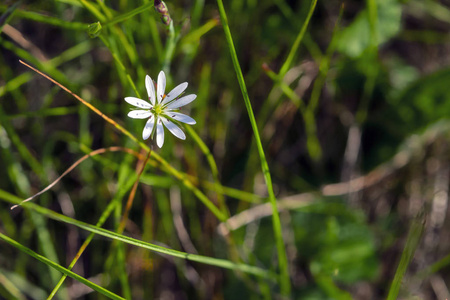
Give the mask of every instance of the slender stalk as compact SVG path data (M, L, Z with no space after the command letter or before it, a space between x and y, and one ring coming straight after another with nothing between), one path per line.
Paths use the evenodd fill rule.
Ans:
M191 136L204 154L207 160L210 167L214 182L217 188L217 198L219 206L224 214L229 218L229 212L227 208L225 203L223 187L220 183L218 170L217 165L212 154L206 145L201 139L199 135L189 126L186 126L185 129Z
M86 239L80 248L71 262L67 269L72 271L72 269L94 237L96 235L92 232ZM119 202L115 201L111 201L102 214L99 220L96 225L97 227L101 227L104 223L111 213L112 211ZM48 297L47 300L51 300L56 294L64 282L68 275L64 274L61 278Z
M110 51L115 61L121 69L122 71L125 75L128 82L138 97L140 98L140 94L137 89L127 70L121 61L117 54L111 46L107 39L104 37L100 35L99 37L101 40Z
M169 73L170 66L175 49L176 45L178 39L176 35L173 23L173 21L171 21L168 27L168 39L166 43L166 49L164 58L163 69L166 73Z
M125 299L96 284L73 272L67 269L43 256L38 254L30 249L22 245L16 241L1 233L0 234L0 239L6 242L36 259L42 262L56 270L67 275L91 288L104 295L112 299Z
M133 151L130 149L125 148L121 147L117 147L115 146L113 147L105 148L101 148L91 152L85 155L79 159L73 164L61 175L49 185L45 188L39 192L28 198L22 201L20 204L12 206L11 209L12 210L16 208L26 202L30 201L36 197L44 193L50 189L55 185L65 176L81 163L88 158L96 155L101 154L108 152L122 151L126 152Z
M133 186L128 198L125 209L125 211L120 222L117 232L121 234L123 231L127 222L130 210L131 210L132 204L134 200L138 184L140 180L140 178L147 164L149 159L152 152L150 149L145 159L139 167L138 175Z
M269 198L273 212L272 216L273 226L277 249L279 266L280 268L280 281L281 293L285 296L289 296L291 292L291 288L285 244L284 243L282 233L281 223L277 207L276 200L273 189L271 177L261 140L259 134L257 124L254 115L244 79L236 53L225 10L222 0L217 0L221 20L231 56L233 64L241 90L254 134L261 163L262 170L267 187Z
M413 257L419 243L420 242L425 225L425 220L423 216L423 212L421 212L418 217L417 217L412 221L406 242L405 247L402 253L401 258L399 263L387 297L388 300L393 300L398 299L398 295L400 290L402 280L405 273Z
M109 26L126 20L134 16L147 10L152 7L153 7L153 3L146 3L137 8L133 10L123 14L115 17L103 23L102 26Z
M114 240L119 241L145 249L158 253L201 263L236 271L240 271L271 280L275 280L275 275L269 271L261 268L246 264L240 263L235 263L228 260L211 257L207 256L192 254L164 247L133 238L80 221L55 212L49 209L40 206L31 202L23 204L24 209L29 209L38 213L44 216L63 223L70 224L98 235L106 237ZM17 197L5 191L0 189L0 198L17 205L21 200Z
M306 19L302 26L301 30L297 36L285 62L282 66L278 75L282 78L286 73L291 65L296 53L298 52L298 49L303 38L313 13L316 5L317 4L317 0L313 0L311 4L311 6Z

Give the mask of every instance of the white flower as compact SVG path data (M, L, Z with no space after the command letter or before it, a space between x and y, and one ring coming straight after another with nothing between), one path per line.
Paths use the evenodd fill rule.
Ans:
M145 84L148 94L149 102L135 97L126 97L125 101L139 109L134 109L128 113L128 117L136 119L148 119L142 134L144 141L156 133L156 144L161 148L164 142L164 132L163 125L175 136L183 140L186 138L184 132L173 122L176 121L191 125L196 124L195 120L184 114L176 112L179 108L195 100L197 96L192 94L179 98L188 86L187 82L182 83L174 88L170 93L164 95L166 84L166 78L164 72L162 71L158 74L156 97L154 85L152 79L147 75L145 79Z

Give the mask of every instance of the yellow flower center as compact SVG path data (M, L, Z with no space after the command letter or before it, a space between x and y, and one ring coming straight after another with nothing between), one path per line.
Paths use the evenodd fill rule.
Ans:
M156 115L160 115L162 112L162 106L159 104L158 104L154 106L153 109L153 110Z

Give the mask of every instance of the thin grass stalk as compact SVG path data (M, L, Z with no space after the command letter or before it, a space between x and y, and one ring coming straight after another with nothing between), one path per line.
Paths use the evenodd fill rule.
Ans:
M20 155L29 166L31 170L41 178L45 178L45 171L40 163L34 156L22 141L19 136L19 135L16 131L12 125L7 119L6 113L4 111L2 106L0 106L0 117L1 125L6 132L12 143L16 148Z
M95 235L94 233L91 233L86 239L79 249L75 256L67 268L68 270L72 270L72 269L85 250L92 240ZM102 214L99 220L96 224L95 226L100 227L102 226L118 203L117 201L111 201ZM64 282L68 275L64 274L61 278L48 297L47 300L51 300L55 296L57 292Z
M168 38L166 44L166 50L164 56L164 60L162 69L167 73L169 73L171 61L176 47L176 45L178 38L175 32L174 26L173 24L173 20L169 23L168 30Z
M148 19L148 26L152 40L152 46L153 46L156 53L156 57L159 63L162 65L164 60L164 53L160 35L157 26L156 21L152 18L145 18Z
M321 57L319 65L319 74L317 78L314 83L313 88L311 93L311 97L307 109L312 110L314 114L317 109L322 88L324 87L326 77L328 73L330 66L331 59L337 48L340 35L340 23L342 19L344 9L344 5L342 3L338 18L336 21L330 43L326 51L325 55Z
M119 39L121 46L127 54L129 59L133 65L137 65L137 54L134 48L130 46L129 42L121 29L115 25L109 27L113 35ZM108 18L98 10L96 6L89 2L85 0L79 0L80 3L87 9L102 23L108 22ZM106 8L108 15L110 11Z
M317 2L317 0L313 0L312 2L305 21L302 26L300 31L295 40L293 44L286 60L282 66L278 74L280 78L283 78L289 69L295 57L296 53L298 53L298 49L304 36L309 23L316 6Z
M16 147L24 161L29 163L32 170L44 181L46 180L44 168L42 166L23 143L13 127L7 120L2 108L0 106L0 121L10 139ZM44 219L39 215L31 212L29 218L36 230L40 246L44 254L55 261L57 261L58 257L56 253L55 246L50 236L51 236ZM22 195L26 195L29 191L28 189L30 185L28 179L18 172L18 180L15 185ZM49 267L50 282L56 283L59 277L57 272L53 269ZM15 158L11 156L9 160L4 167L8 169L7 165L11 163L15 164ZM65 289L62 294L63 300L68 298L66 289Z
M54 269L80 282L102 294L106 296L111 299L121 300L125 298L123 298L100 286L71 271L52 261L45 257L40 255L28 248L22 245L16 241L1 233L0 234L0 239L4 241L34 258L40 261Z
M122 62L121 61L117 54L113 49L107 39L101 35L99 37L104 44L109 50L115 61L118 65L123 73L124 73L127 80L130 85L137 96L138 97L140 98L140 94L137 89L134 83Z
M89 24L85 23L77 22L73 21L69 22L47 15L45 15L30 11L25 11L20 9L14 10L14 17L17 17L34 21L48 24L67 29L76 30L87 30ZM9 9L6 5L0 5L0 11L5 11ZM19 5L21 1L18 1L13 5L11 7Z
M373 64L368 64L368 70L367 68L366 73L367 78L364 85L363 93L361 101L359 105L358 110L356 114L356 121L360 127L365 121L366 121L370 102L375 86L376 79L379 71L377 66L371 65ZM378 57L378 20L377 5L375 0L367 0L367 7L369 19L370 31L370 42L367 53L367 57L366 59L375 61Z
M339 30L339 24L343 14L343 4L342 6L337 21L336 21L332 36L331 41L327 49L326 54L321 57L319 65L319 74L315 80L313 86L310 100L304 113L305 129L307 136L307 146L309 154L313 159L317 160L322 157L322 148L318 140L317 133L317 129L315 113L316 113L322 89L324 85L329 68L331 59L335 51L338 44Z
M38 213L48 218L68 224L70 224L93 233L115 240L119 241L145 249L158 253L168 255L174 257L197 262L236 271L240 271L271 280L276 280L276 275L269 271L251 265L240 263L234 263L228 260L188 253L160 246L136 239L83 222L77 220L55 212L49 209L40 206L32 202L28 202L22 205L25 209L29 209ZM21 199L3 190L0 190L0 198L12 204L19 204Z
M115 17L109 20L104 23L102 23L102 26L109 26L126 20L149 9L154 6L152 2L141 5L141 6L130 11ZM104 3L101 0L100 3Z
M137 188L138 185L142 174L149 160L152 151L150 150L147 155L145 159L140 166L138 164L138 175L134 183L131 191L128 198L125 209L124 213L118 227L117 232L119 234L123 233L127 221L129 216L129 213L131 209L135 196Z
M28 51L22 48L11 42L0 37L0 45L5 48L9 50L15 54L21 59L29 61L33 63L46 72L51 73L53 77L62 82L69 85L70 84L67 80L65 75L61 72L52 66L48 64L44 61L38 59Z
M97 8L97 7L90 2L85 0L78 0L82 5L83 6L89 11L101 22L106 22L106 18L105 17Z
M92 151L84 156L78 160L68 168L65 172L49 185L45 188L31 197L24 200L19 204L11 207L11 210L26 202L27 202L44 193L50 189L55 185L65 176L70 172L83 161L96 155L111 152L121 151L129 153L139 158L142 156L140 154L130 149L121 147L110 147L108 148L103 148ZM88 238L83 244L67 269L71 270L74 265L92 239L95 234L91 234ZM110 204L102 215L102 216L96 226L101 226L104 222L111 212L113 207L120 202L115 201ZM47 299L52 299L61 286L67 276L68 275L64 275L58 282L53 290ZM136 186L136 182L138 182L139 178L137 178L133 188ZM146 159L147 163L150 154L150 152ZM139 174L142 174L143 168Z
M76 45L63 52L59 55L49 60L42 63L43 66L47 66L44 68L49 70L55 68L64 63L82 55L86 53L91 50L91 41L87 40ZM18 89L22 85L28 82L32 79L32 72L26 72L19 75L12 79L7 81L5 85L0 87L0 97L4 96L7 92L11 92ZM34 112L21 112L21 114L29 114L30 117L33 114L38 114L39 116L43 116L36 111Z
M415 276L422 280L435 273L442 269L442 268L447 267L450 265L450 254L449 254L445 256L445 257L434 263L428 267L420 271Z
M403 277L406 272L407 268L413 257L416 249L421 239L422 235L425 225L425 219L421 216L417 216L412 222L407 238L404 250L403 250L400 261L395 274L388 293L387 300L393 300L398 299L398 295L400 290L401 284Z
M278 259L280 270L280 279L279 281L282 295L286 296L290 296L291 290L291 286L289 274L287 257L285 245L283 240L281 223L277 207L276 200L273 189L271 177L261 140L259 134L257 124L254 115L244 79L236 53L225 10L222 0L217 0L221 20L231 56L233 64L241 90L254 134L261 162L261 165L268 191L269 197L273 212L272 218L275 238L277 247Z
M2 292L3 295L5 295L4 291L6 291L7 295L5 298L7 299L20 300L27 300L27 298L24 293L22 293L19 289L13 282L9 280L7 274L4 274L2 269L2 271L0 271L0 282L2 286L3 291ZM36 296L35 293L34 296Z
M101 154L108 152L111 152L122 151L130 153L131 149L129 149L121 147L113 146L115 147L104 148L98 149L89 153L85 155L79 159L73 164L55 180L45 188L39 192L28 198L22 201L20 204L12 206L11 209L12 210L25 203L44 193L50 189L55 185L65 176L81 163L88 158L96 155Z
M202 140L198 134L189 126L185 126L186 131L187 131L197 144L205 156L207 160L210 167L214 182L216 187L217 197L218 203L223 213L229 217L229 212L226 206L224 198L224 194L222 186L219 179L219 174L216 162L212 154L206 145Z
M196 176L190 175L180 171L180 173L190 181L196 185L199 185L209 190L213 191L217 193L223 193L223 195L242 201L258 204L261 204L266 201L266 198L258 195L222 185L220 182L213 182L205 180L199 180ZM103 165L113 170L118 170L115 162L103 157L102 160L99 160ZM132 155L141 160L145 159L145 156L133 150L128 148L124 148L124 151ZM140 181L145 184L152 185L150 176L143 174L141 177ZM94 151L85 146L81 148L83 152L88 153ZM157 164L155 161L149 160L148 164L156 168ZM187 129L191 127L186 127Z
M97 4L102 10L106 18L110 20L111 19L113 18L113 15L109 8L107 7L103 1L96 0ZM107 20L106 22L108 22Z

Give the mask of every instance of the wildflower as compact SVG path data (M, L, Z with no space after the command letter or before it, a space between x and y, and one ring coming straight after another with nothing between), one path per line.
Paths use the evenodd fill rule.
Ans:
M197 96L195 94L179 97L185 90L189 86L187 82L182 83L174 88L170 93L164 95L166 84L166 77L162 70L158 75L156 97L155 94L155 88L152 79L147 75L145 79L145 84L148 94L149 102L135 97L126 97L125 101L139 109L134 109L128 113L128 117L136 119L148 119L143 131L142 137L145 140L156 134L156 142L159 148L163 147L164 139L164 130L163 125L175 136L183 140L186 138L184 132L174 123L179 122L192 125L197 123L194 119L184 114L177 112L179 108L195 100Z

